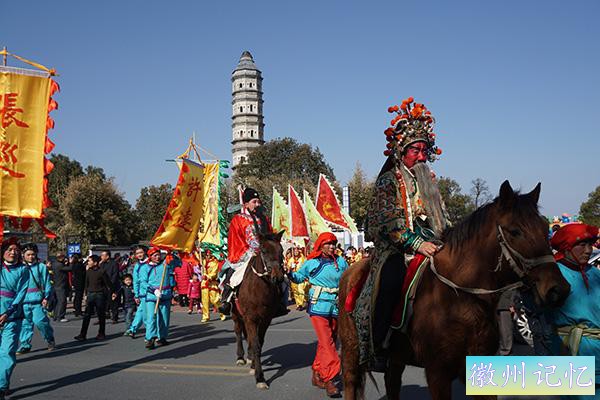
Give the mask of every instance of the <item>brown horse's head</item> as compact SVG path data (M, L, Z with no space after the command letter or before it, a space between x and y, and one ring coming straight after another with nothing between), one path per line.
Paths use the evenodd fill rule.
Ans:
M470 258L474 250L483 257L476 262L485 272L488 278L494 280L498 286L508 285L521 280L533 289L537 302L542 305L559 307L568 295L570 288L554 261L548 239L548 226L546 220L539 214L538 205L541 185L539 183L530 193L521 194L513 190L509 182L505 181L501 186L498 197L492 202L481 207L454 227L445 232L444 240L456 259Z
M561 273L552 256L552 252L548 240L548 223L538 212L538 203L541 187L539 183L531 192L523 195L514 192L509 182L505 181L501 186L499 196L494 202L497 206L498 241L504 247L505 259L502 268L510 269L517 276L522 273L524 282L534 288L535 297L539 304L551 307L561 306L569 293L570 286Z
M283 235L284 231L274 234L270 233L266 234L259 234L260 250L259 257L261 261L263 272L267 274L273 283L278 283L282 282L284 278L283 265L284 258L283 257L284 252L280 242Z

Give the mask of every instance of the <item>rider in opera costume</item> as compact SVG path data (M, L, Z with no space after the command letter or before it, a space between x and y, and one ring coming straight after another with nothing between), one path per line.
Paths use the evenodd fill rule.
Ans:
M370 370L383 371L387 363L386 354L386 342L389 335L393 312L399 300L408 263L418 254L427 257L433 256L440 248L435 242L449 224L446 211L433 174L426 165L426 161L433 162L442 152L435 144L436 136L433 130L434 119L424 105L417 103L410 97L402 102L401 106L389 107L388 112L398 114L391 122L391 127L385 130L387 149L383 154L388 157L376 180L374 197L367 214L367 234L374 243L374 252L371 262L371 269L363 290L359 296L354 313L358 331L361 351L361 363L368 363Z
M246 188L242 195L243 208L241 212L235 215L230 223L227 242L228 248L228 257L221 271L220 275L222 288L220 312L225 315L231 315L231 303L235 289L241 284L245 271L251 259L259 250L260 245L259 234L272 233L272 227L264 211L260 197L257 191L251 188ZM282 288L282 302L276 316L287 315L287 298L283 299L285 292Z

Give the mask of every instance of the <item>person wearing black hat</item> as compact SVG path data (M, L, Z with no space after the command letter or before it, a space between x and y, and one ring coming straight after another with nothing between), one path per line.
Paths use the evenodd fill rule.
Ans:
M1 246L0 285L0 400L5 399L9 386L10 378L16 363L16 351L23 318L23 302L27 289L29 274L21 260L21 248L17 241L12 238L3 242Z
M220 276L223 288L219 312L225 315L231 315L231 302L234 290L241 282L246 268L251 258L258 252L260 244L258 234L263 233L269 233L273 231L269 220L265 214L259 194L254 188L246 188L242 195L243 208L241 212L233 217L229 227L228 238L228 257L221 271ZM281 308L276 316L287 314L287 306L282 301Z

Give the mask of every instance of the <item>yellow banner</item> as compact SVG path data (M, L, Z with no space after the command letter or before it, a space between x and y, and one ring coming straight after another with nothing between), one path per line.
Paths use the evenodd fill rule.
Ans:
M221 238L219 224L219 166L219 162L204 164L203 212L202 218L198 234L198 241L202 243L208 243L221 246Z
M327 224L323 218L318 212L307 191L305 190L303 194L307 224L309 229L310 240L313 244L319 235L324 232L331 232Z
M188 160L182 160L180 167L180 172L179 179L168 207L162 222L151 241L152 245L157 247L188 252L193 249L202 217L203 210L204 188L204 184L203 167L195 163Z
M10 216L21 217L40 218L42 213L45 145L46 135L46 123L48 115L50 91L50 77L22 75L10 68L1 68L0 73L0 214Z
M272 218L271 219L273 230L275 232L279 232L285 229L285 234L282 236L286 239L289 239L290 237L289 209L283 198L277 190L273 188Z

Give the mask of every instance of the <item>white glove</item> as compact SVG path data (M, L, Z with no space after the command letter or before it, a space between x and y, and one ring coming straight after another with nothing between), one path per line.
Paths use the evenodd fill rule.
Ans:
M157 298L160 298L162 293L160 289L155 289L154 294Z

